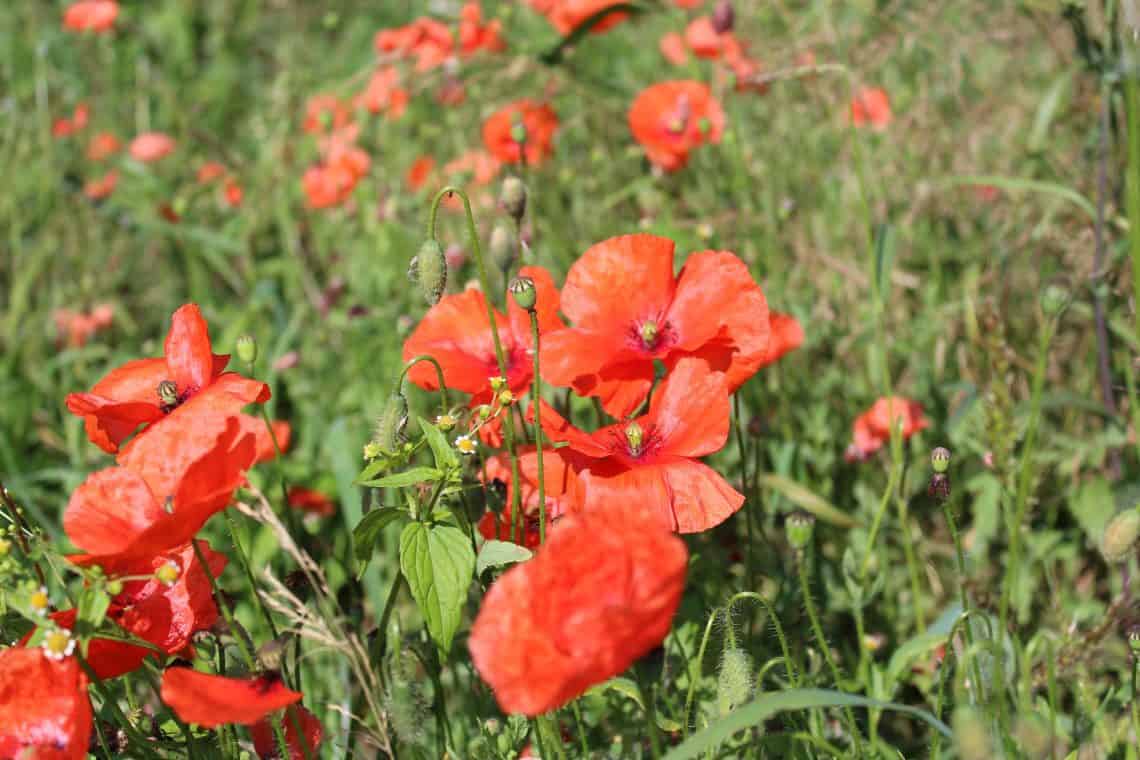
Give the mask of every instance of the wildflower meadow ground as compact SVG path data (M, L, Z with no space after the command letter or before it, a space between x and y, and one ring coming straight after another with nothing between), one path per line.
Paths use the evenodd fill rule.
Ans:
M1135 0L948 2L785 0L9 0L0 18L0 760L319 758L426 760L777 758L1140 759L1140 597L1133 589L1140 537L1140 4Z

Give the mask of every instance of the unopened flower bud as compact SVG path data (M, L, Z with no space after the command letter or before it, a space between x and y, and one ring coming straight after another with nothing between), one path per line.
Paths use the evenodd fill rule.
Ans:
M286 648L287 640L282 636L267 642L258 648L256 655L257 661L261 669L268 671L277 671L280 667Z
M1134 657L1140 657L1140 623L1134 623L1129 625L1125 633L1126 638L1130 649Z
M168 407L173 407L178 405L178 393L176 384L173 381L167 380L160 382L157 388L157 393L162 405Z
M753 683L753 662L751 656L743 649L736 647L728 647L723 651L717 683L717 704L720 715L726 715L739 706L747 702L752 697Z
M256 361L258 354L258 346L254 336L247 334L243 334L237 338L235 345L235 351L240 361L246 364L252 364Z
M396 392L391 394L377 423L374 440L378 445L382 453L393 453L398 449L408 418L408 403L402 393Z
M952 457L950 450L944 447L936 447L931 454L931 465L934 472L941 474L947 472Z
M815 518L812 514L802 510L797 510L786 517L785 528L787 538L792 547L798 551L804 550L811 542L814 530Z
M1066 309L1071 301L1071 291L1063 284L1056 281L1045 286L1040 296L1040 302L1042 310L1047 317L1057 317Z
M507 381L505 377L501 376L494 376L489 378L490 385L493 391L498 391L507 387Z
M112 596L116 596L122 593L124 589L123 581L119 579L112 579L107 582L106 591Z
M712 16L712 25L717 34L724 34L731 31L734 26L735 15L733 5L730 0L720 0L715 7Z
M449 413L438 415L435 420L435 423L438 428L443 431L448 431L455 427L457 421L454 415Z
M521 276L513 279L509 286L509 290L517 305L521 308L529 312L535 310L537 294L534 280L529 277Z
M425 298L430 305L435 305L440 299L446 287L447 279L447 266L445 254L438 241L433 238L429 238L422 244L409 269L409 275L413 274Z
M477 406L476 413L480 421L486 421L492 416L493 410L491 406L486 404Z
M521 220L525 212L527 203L527 192L524 183L518 177L510 176L503 180L501 188L500 201L503 207L510 216L517 221Z
M11 546L11 542L6 539L0 539L0 557L4 557L10 552Z
M497 224L492 231L489 247L490 258L495 268L502 272L507 272L511 269L514 262L517 248L514 234L506 224Z
M508 406L515 402L515 398L514 394L510 389L505 389L498 394L497 399L501 406Z
M155 578L161 583L166 586L173 586L177 581L181 574L181 568L174 561L167 561L158 568L154 573Z
M1112 563L1122 562L1127 559L1140 536L1140 511L1135 508L1118 514L1111 519L1105 528L1101 543L1101 551L1107 562Z

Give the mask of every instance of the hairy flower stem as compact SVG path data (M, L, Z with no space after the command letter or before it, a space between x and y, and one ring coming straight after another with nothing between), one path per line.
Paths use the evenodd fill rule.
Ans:
M814 602L811 595L810 586L803 551L798 551L796 555L796 564L805 608L809 618L814 636L830 671L836 689L842 690L841 683L841 674L822 629ZM845 707L843 711L850 735L858 757L863 757L862 737L858 725L855 720L853 712L850 707Z
M431 207L427 232L429 238L435 238L435 229L439 206L445 196L451 194L457 195L463 200L470 240L485 303L499 372L504 379L509 375L495 316L488 276L468 195L455 186L446 186L436 194ZM512 484L510 540L516 541L521 501L519 466L513 426L509 418L502 427L504 439L509 453Z
M245 637L239 634L236 621L232 611L205 557L197 540L190 541L198 562L207 577L217 605L229 629L234 635L234 639L249 671L253 672L257 670L257 664L255 655ZM290 751L279 715L271 715L270 721L278 746L281 757L291 757Z
M43 571L38 562L33 562L27 536L33 534L26 523L18 506L12 498L2 481L0 481L0 496L10 515L15 528L14 534L22 552L27 560L31 563L41 587L47 585Z
M533 358L533 383L532 400L534 412L534 432L536 455L538 485L539 523L540 544L544 544L546 537L547 506L546 504L541 420L541 384L539 352L540 342L538 319L536 310L532 308L529 312L532 342Z
M920 635L926 632L925 619L922 601L923 597L921 583L921 578L914 548L913 539L909 527L908 502L899 488L897 504L904 554L907 563L913 599L915 622Z
M448 392L442 368L438 360L428 354L422 354L414 357L404 363L394 385L394 392L399 394L402 390L404 379L413 366L420 362L430 362L436 370L437 380L440 387L442 412L446 414L449 408Z
M402 571L397 567L396 575L391 586L387 597L377 626L376 641L374 648L374 658L379 664L386 651L388 625L400 591L405 584L405 580ZM386 679L384 667L378 667L382 687Z
M966 587L966 571L963 546L953 513L951 500L945 500L942 505L945 518L955 547L960 597L960 602L966 621L964 635L968 649L971 654L975 643L970 617L970 604L969 597ZM982 702L984 697L980 668L975 657L970 656L974 697L976 702Z

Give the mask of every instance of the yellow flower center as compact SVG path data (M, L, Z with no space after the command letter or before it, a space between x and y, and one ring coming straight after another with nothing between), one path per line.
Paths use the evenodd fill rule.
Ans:
M167 586L171 586L179 579L181 572L180 567L172 561L167 561L155 571L155 577L162 583Z
M54 660L61 660L66 657L71 655L74 650L75 642L72 638L69 631L61 628L57 628L48 632L45 636L43 640L42 646L47 657Z

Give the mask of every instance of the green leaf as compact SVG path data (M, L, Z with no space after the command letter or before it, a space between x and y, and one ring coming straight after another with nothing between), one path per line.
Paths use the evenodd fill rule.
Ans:
M1099 546L1106 526L1116 512L1116 504L1110 484L1104 478L1095 477L1084 482L1075 495L1065 501L1069 511L1082 528L1090 544L1094 546Z
M76 630L78 634L89 635L98 629L103 623L111 601L109 594L105 591L94 586L87 586L80 594L77 606L77 619Z
M895 711L913 716L927 723L948 738L952 736L950 728L928 712L901 704L884 702L837 691L818 689L793 689L763 695L694 735L673 749L665 756L664 760L686 760L699 757L706 751L714 749L738 732L748 729L783 711L830 707L856 706Z
M607 691L614 691L627 697L633 701L644 711L644 704L640 690L636 683L631 679L623 677L617 677L588 689L588 694L602 694ZM656 713L655 716L658 727L667 732L679 732L682 728L680 723Z
M452 640L460 622L463 607L475 567L475 556L468 537L461 529L448 525L428 525L416 522L405 526L400 538L400 565L414 599L423 616L429 633L444 657L449 653Z
M436 468L442 471L446 471L450 469L455 469L459 467L459 458L454 448L450 445L442 432L433 424L420 417L417 417L420 427L434 455Z
M388 487L395 488L411 486L423 482L434 482L442 479L443 473L437 468L420 466L413 468L381 478L360 483L360 485L375 487Z
M384 528L396 521L408 515L402 510L395 507L384 507L367 512L353 530L353 538L354 554L360 566L360 573L364 570L373 553L375 546Z
M809 512L824 521L843 528L849 528L856 527L859 523L853 518L807 488L783 476L774 474L764 474L759 477L760 484L783 495L799 507Z
M1092 203L1082 194L1068 187L1050 182L992 175L947 176L944 181L951 185L989 185L1008 191L1024 190L1057 196L1073 203L1086 213L1091 220L1096 219L1096 212Z
M375 478L388 464L386 460L382 458L373 461L366 465L354 481L358 484L362 484Z
M528 560L534 555L530 550L513 542L493 540L488 540L483 545L478 554L476 566L476 575L481 576L484 571L493 567L500 567Z
M875 256L874 265L875 269L876 295L880 302L884 302L886 294L890 292L890 278L893 265L895 249L893 227L888 224L877 225L875 237Z

